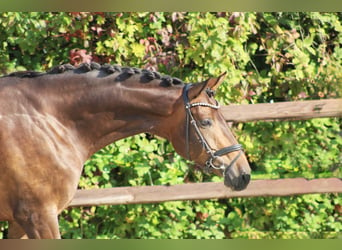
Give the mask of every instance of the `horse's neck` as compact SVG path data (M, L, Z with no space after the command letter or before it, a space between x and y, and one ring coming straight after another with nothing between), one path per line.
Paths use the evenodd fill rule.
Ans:
M63 123L67 124L77 131L79 137L88 149L88 156L114 141L143 132L151 132L165 137L164 132L160 130L160 125L164 119L170 116L174 109L175 102L180 98L181 92L181 88L177 87L160 87L158 82L140 83L133 77L123 82L114 82L111 77L105 78L83 78L78 75L80 83L78 88L74 82L69 84L65 81L65 85L66 91L61 92L57 91L56 100L59 100L56 110Z

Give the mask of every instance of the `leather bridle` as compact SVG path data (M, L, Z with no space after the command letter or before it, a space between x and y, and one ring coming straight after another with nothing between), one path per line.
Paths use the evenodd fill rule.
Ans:
M220 150L213 150L208 143L201 132L199 127L191 111L191 108L199 106L204 107L212 108L217 110L220 107L218 103L214 104L205 103L199 102L195 103L191 103L188 96L188 92L192 85L193 84L186 84L183 89L183 97L186 113L186 126L185 131L186 147L186 151L188 159L191 160L190 153L190 123L195 131L198 137L199 141L202 145L209 156L209 157L205 164L207 172L211 170L211 168L218 169L222 170L224 174L238 159L241 156L243 148L241 144L237 144L219 149ZM224 155L231 153L236 151L240 151L238 155L232 160L228 166L226 166L223 164L220 166L215 166L213 162L217 158Z

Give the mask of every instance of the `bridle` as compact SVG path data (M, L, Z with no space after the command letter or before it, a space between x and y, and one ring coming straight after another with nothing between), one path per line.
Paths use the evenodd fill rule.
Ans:
M183 89L183 97L186 113L186 126L185 131L186 147L186 151L188 159L191 160L190 155L190 124L193 126L200 142L209 156L209 157L205 164L206 168L208 172L212 169L218 169L222 170L224 174L238 159L241 156L243 148L241 144L237 144L219 149L220 150L213 150L208 143L201 132L195 119L191 111L191 108L200 106L205 107L212 108L217 110L220 107L217 101L215 105L213 104L199 102L195 103L191 103L188 96L188 92L192 85L193 84L186 84ZM224 166L223 164L219 167L214 165L213 161L217 158L223 155L231 153L236 151L240 151L238 155L232 160L228 166Z

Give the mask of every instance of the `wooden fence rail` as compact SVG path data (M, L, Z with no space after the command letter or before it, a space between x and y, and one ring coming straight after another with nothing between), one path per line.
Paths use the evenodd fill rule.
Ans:
M285 196L302 194L323 193L342 193L342 180L338 178L325 178L309 180L302 178L292 178L287 179L267 180L253 180L244 191L233 191L220 182L195 183L187 184L181 184L169 186L150 186L128 187L121 187L101 189L78 190L70 205L71 207L80 206L105 205L132 204L157 203L169 201L215 199L219 199L237 197L278 196Z
M264 180L253 180L244 191L232 191L221 183L200 183L184 184L169 186L149 186L108 188L104 189L78 190L70 206L113 205L122 204L132 204L155 203L178 200L195 200L221 198L242 197L269 196L283 196L314 193L342 193L342 180L338 178L332 178L308 180L301 178L296 178L292 179ZM275 103L269 104L241 105L231 105L222 107L222 111L227 122L240 122L282 120L299 120L324 117L342 117L342 99L321 100Z
M226 121L231 122L245 122L265 120L267 121L274 120L303 120L311 118L332 117L342 117L342 99L326 99L324 100L300 101L291 102L269 103L248 105L250 104L242 105L234 105L224 106L221 108Z

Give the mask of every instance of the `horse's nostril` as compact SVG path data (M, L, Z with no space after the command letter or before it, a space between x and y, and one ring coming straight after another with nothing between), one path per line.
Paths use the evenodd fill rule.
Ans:
M237 178L235 183L234 184L236 185L233 185L233 189L236 191L240 191L245 189L249 183L250 181L250 175L248 174L242 173L244 174L242 174Z
M240 174L236 176L231 172L227 171L224 176L224 184L228 187L232 188L233 190L238 191L245 189L249 183L251 178L250 174L245 173L247 172L238 173Z
M241 177L243 182L247 184L249 183L250 179L250 175L248 174L242 174L242 176Z

